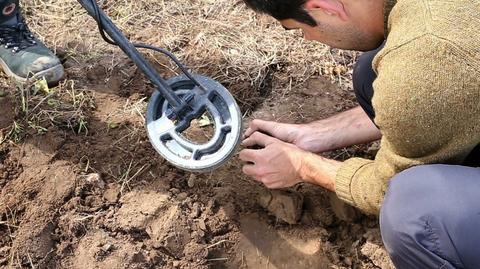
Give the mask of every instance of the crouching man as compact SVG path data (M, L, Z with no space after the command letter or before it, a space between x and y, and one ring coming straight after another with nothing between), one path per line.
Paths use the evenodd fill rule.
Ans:
M287 29L302 29L306 39L316 40L336 48L366 51L357 62L353 76L354 89L360 106L330 118L307 124L297 125L258 120L252 122L246 132L243 144L247 147L259 144L262 149L243 149L239 157L246 162L242 171L271 188L286 188L301 182L309 182L335 192L339 198L369 214L379 214L382 237L387 250L397 268L480 268L480 167L480 115L480 2L469 0L260 0L243 0L253 9L273 16ZM372 141L381 139L381 147L374 161L355 157L340 163L315 154L346 146Z

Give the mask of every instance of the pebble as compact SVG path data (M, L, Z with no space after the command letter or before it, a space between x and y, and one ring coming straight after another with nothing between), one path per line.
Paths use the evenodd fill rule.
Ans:
M107 214L105 216L106 219L110 219L111 218L114 216L114 210L109 210Z
M201 213L200 204L197 202L195 202L192 206L192 210L190 216L190 217L195 218L199 217Z
M195 174L191 174L187 182L188 186L191 188L195 187L195 183L197 176Z
M105 187L105 183L101 178L100 174L96 173L92 173L85 176L85 180L90 183L91 183L97 187L101 189L104 189Z
M207 229L205 222L203 219L199 219L201 220L198 220L198 226L201 230L206 231Z
M177 198L179 201L183 201L188 198L188 194L184 192L181 192L183 193L179 193L177 196Z
M103 244L102 250L105 252L109 252L107 251L111 250L112 246L112 244L108 244L108 243L104 245Z
M347 257L344 259L344 263L349 267L351 267L353 263L351 258Z

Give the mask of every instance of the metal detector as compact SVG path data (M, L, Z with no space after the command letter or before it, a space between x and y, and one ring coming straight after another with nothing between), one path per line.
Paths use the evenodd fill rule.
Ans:
M77 0L83 7L97 22L101 35L105 41L121 48L124 52L154 85L156 90L151 97L147 108L146 123L147 131L150 142L158 153L169 162L179 168L190 171L197 172L210 171L219 167L231 158L240 142L242 126L242 116L239 108L235 100L228 90L212 78L191 74L173 54L163 49L147 45L131 43L111 20L98 6L95 0ZM167 80L163 79L139 52L137 48L150 49L164 54L174 61L182 71L183 75L173 77ZM190 127L191 122L207 113L214 125L213 135L206 144L193 141L182 134Z

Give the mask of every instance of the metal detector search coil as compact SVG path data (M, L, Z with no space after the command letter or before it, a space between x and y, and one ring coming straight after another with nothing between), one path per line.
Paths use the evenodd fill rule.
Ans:
M146 116L148 134L150 141L159 154L176 166L185 170L192 171L208 171L219 167L233 155L240 139L241 135L241 116L240 111L232 95L219 83L207 77L196 75L195 78L209 91L206 93L199 93L194 96L199 100L192 100L192 104L201 116L205 111L210 115L215 128L212 138L206 143L200 144L192 141L182 136L182 132L189 127L190 120L188 119L175 123L166 115L169 105L165 99L159 92L155 92L152 96L147 109L147 118ZM193 91L201 91L186 76L177 76L167 81L171 87L180 97L189 94Z
M192 75L188 71L173 54L163 49L143 44L132 44L104 12L98 6L95 0L77 0L97 22L102 38L107 42L121 48L154 85L156 90L149 101L146 119L147 131L150 141L157 152L169 162L179 168L194 172L203 172L216 169L231 158L240 142L242 126L242 116L239 108L233 97L226 88L216 81L210 78L198 75ZM174 61L184 74L167 80L162 79L155 70L138 51L137 48L150 49L164 54ZM207 143L199 143L186 138L182 133L188 129L192 121L200 117L206 113L209 114L214 124L215 130L213 135Z

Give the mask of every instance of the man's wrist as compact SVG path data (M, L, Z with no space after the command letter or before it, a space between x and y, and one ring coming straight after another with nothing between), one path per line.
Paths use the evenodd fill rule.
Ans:
M335 190L335 181L336 173L341 164L342 163L337 161L328 159L318 155L312 153L306 152L301 165L299 173L303 182L309 183L317 185L334 192Z

